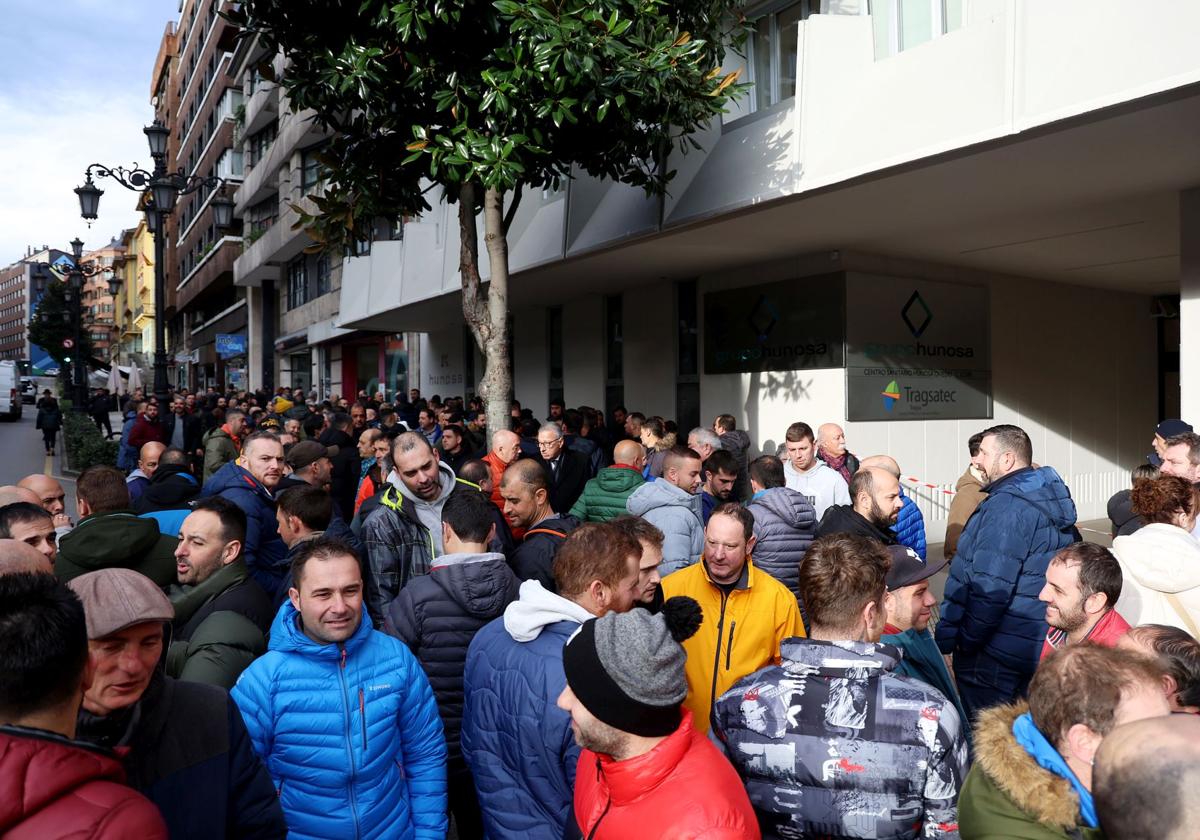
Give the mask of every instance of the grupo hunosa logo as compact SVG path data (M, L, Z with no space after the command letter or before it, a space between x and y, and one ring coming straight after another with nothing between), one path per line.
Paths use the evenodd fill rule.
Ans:
M892 379L881 393L885 410L891 412L897 402L901 399L901 395L897 381Z

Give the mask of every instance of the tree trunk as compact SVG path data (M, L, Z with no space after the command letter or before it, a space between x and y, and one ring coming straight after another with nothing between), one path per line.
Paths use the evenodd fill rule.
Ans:
M479 390L486 407L489 434L509 428L512 391L510 368L511 348L508 323L508 247L504 221L503 192L493 188L486 189L483 200L485 240L489 261L490 275L487 289L480 281L478 242L475 222L476 188L475 184L465 184L460 188L459 201L460 243L460 272L462 280L464 317L484 358L485 367Z

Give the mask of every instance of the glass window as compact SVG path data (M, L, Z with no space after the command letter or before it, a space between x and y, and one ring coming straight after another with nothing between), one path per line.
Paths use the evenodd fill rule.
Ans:
M754 21L750 47L750 61L755 109L761 110L795 96L797 83L799 22L820 9L819 0L795 0L760 16Z
M316 264L316 296L320 297L330 292L330 261L327 253L322 253L317 257Z
M287 301L288 309L294 309L306 303L308 299L306 257L302 255L290 263L288 267L288 286Z
M326 179L326 167L319 161L320 148L313 148L301 152L301 186L303 190L310 190Z
M563 340L562 307L552 307L547 310L547 334L549 381L548 400L563 399Z

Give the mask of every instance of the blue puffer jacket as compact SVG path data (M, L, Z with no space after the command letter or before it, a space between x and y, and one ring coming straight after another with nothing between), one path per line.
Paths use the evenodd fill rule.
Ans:
M287 573L287 547L279 536L273 495L247 471L232 461L222 466L203 486L199 497L221 496L236 504L246 514L247 526L243 557L252 576L274 600Z
M903 505L896 523L891 529L896 536L897 542L914 550L922 560L926 559L927 553L927 547L923 515L915 502L900 489Z
M753 551L754 566L768 573L799 596L799 575L801 560L815 538L818 523L814 508L803 494L785 487L765 489L756 494L747 506L754 519L754 534L756 541Z
M446 745L433 693L420 665L402 642L372 629L365 612L356 632L343 646L318 644L298 627L298 613L289 601L280 609L271 628L269 651L243 672L232 692L253 742L276 785L292 840L340 838L425 838L443 840L447 831Z
M136 409L125 412L119 446L117 464L118 468L127 473L137 468L138 450L128 443L132 429L136 422L137 416Z
M577 604L545 590L536 579L521 584L519 600L510 604L502 617L487 624L474 637L468 651L464 677L465 701L461 733L461 751L472 773L483 816L486 837L495 840L560 840L571 813L575 775L579 752L572 733L570 716L555 704L566 683L561 654L567 640L590 615Z
M666 480L653 480L639 487L629 496L625 506L630 514L641 517L662 531L664 536L663 555L660 573L663 577L696 562L703 550L704 526L701 495L690 494Z
M1044 604L1038 600L1050 559L1060 550L1078 539L1075 505L1064 482L1052 467L1020 469L983 488L988 495L967 523L952 562L946 586L941 620L936 626L936 641L943 653L955 653L955 675L975 684L991 685L987 672L997 665L1030 676L1036 668L1047 629Z

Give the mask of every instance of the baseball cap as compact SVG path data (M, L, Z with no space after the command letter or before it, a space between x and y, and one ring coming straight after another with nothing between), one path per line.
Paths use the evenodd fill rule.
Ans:
M911 548L901 545L886 546L892 563L886 577L886 587L889 592L918 583L931 577L947 565L948 561L945 557L934 560L924 560Z
M1156 435L1167 438L1186 433L1190 433L1194 431L1192 425L1181 419L1168 419L1159 423L1156 428Z
M294 470L300 470L310 465L323 457L333 458L338 452L338 446L326 446L312 440L304 440L293 445L288 452L286 460L289 466Z
M101 639L133 625L151 621L171 622L174 617L174 609L169 599L152 580L133 570L113 567L91 572L72 579L67 585L83 603L88 639Z

